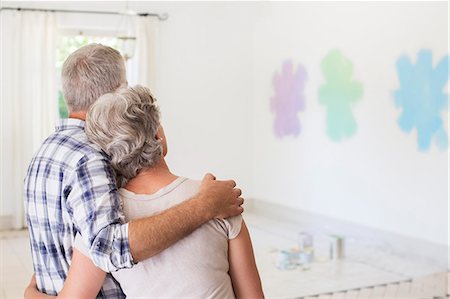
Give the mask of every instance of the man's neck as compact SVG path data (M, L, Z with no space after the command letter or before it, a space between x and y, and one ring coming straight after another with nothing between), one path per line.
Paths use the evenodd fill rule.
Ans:
M86 113L88 112L84 111L78 111L76 112L70 112L69 114L69 118L73 118L78 119L85 121L86 119Z
M155 165L141 170L137 176L129 181L125 187L128 190L133 192L137 194L152 194L156 192L162 188L168 185L178 178L177 176L171 173L166 162L164 158L160 158L162 159Z

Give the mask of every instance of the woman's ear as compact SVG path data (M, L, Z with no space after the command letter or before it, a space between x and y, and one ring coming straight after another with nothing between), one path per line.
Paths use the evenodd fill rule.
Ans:
M155 139L157 140L161 138L160 137L159 130L158 130L155 135Z
M165 139L165 134L162 126L159 126L156 132L155 137L157 140L161 140L161 141Z
M161 142L163 149L163 156L165 157L167 154L168 150L167 146L167 142L164 130L162 126L160 126L157 131L155 136L157 140L158 140Z

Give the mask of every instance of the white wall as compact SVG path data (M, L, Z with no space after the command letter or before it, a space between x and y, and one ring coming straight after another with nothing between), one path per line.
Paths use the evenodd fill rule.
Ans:
M392 93L399 85L395 64L400 54L408 54L414 62L417 52L423 48L433 49L434 64L447 53L448 36L447 25L447 6L446 2L436 3L367 3L266 3L260 6L253 42L253 124L253 185L255 198L399 233L446 244L448 235L448 151L438 151L434 145L429 152L418 152L416 133L407 135L401 131L396 122L401 112L394 105ZM338 48L354 63L354 79L362 82L364 91L362 100L354 106L354 113L358 126L357 132L352 138L337 143L330 140L326 134L325 108L318 101L318 87L325 82L320 69L320 62L332 48ZM272 127L274 118L270 110L270 98L273 94L272 77L285 59L290 59L306 68L308 75L305 89L306 109L298 114L303 129L298 138L287 137L280 140L274 136Z
M178 173L196 177L202 176L205 171L212 171L222 177L234 177L245 191L250 187L251 173L249 158L251 154L251 91L250 86L251 62L249 58L251 54L250 25L247 15L251 12L246 5L238 4L186 3L178 3L168 10L171 18L166 22L162 22L160 29L160 58L157 71L158 97L161 101L163 121L170 144L169 160Z

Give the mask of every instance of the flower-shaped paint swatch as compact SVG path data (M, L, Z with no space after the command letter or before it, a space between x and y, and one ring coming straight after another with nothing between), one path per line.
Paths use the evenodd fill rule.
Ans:
M448 136L444 129L443 121L441 115L444 109L448 108L448 95L442 92L449 78L449 57L447 55L440 60L435 68L433 68L432 55L431 50L421 50L418 54L415 66L407 56L401 56L397 61L397 70L400 84L399 88L394 94L396 106L401 108L402 112L398 120L398 124L403 131L410 132L415 128L417 130L418 142L418 147L420 151L425 151L429 149L431 145L433 136L438 147L445 150L448 146Z
M281 138L288 135L299 136L301 129L300 122L298 118L298 112L305 109L305 98L303 92L307 75L305 68L299 65L294 72L294 67L292 61L288 60L283 63L281 73L276 73L273 78L273 84L275 93L270 102L272 111L275 115L274 126L274 132L277 137Z
M339 141L345 138L349 138L356 133L357 125L352 112L352 106L361 99L363 92L362 84L352 79L353 66L350 60L342 55L340 51L335 49L331 51L323 60L321 64L321 69L326 80L325 84L321 85L318 92L319 102L326 107L327 135L334 141Z

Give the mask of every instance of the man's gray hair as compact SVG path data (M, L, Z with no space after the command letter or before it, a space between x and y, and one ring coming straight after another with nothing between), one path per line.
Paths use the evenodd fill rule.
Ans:
M62 82L64 98L70 112L87 111L89 108L101 95L112 92L122 85L126 84L126 72L124 59L118 51L110 47L99 44L90 44L77 50L68 57L64 63L62 69Z
M86 123L86 132L89 140L98 145L111 159L111 164L115 171L126 180L128 180L136 176L141 169L153 166L161 157L163 151L161 141L156 138L157 131L160 125L160 112L155 100L148 88L137 85L136 87L120 88L116 92L103 95L92 105L87 114Z

